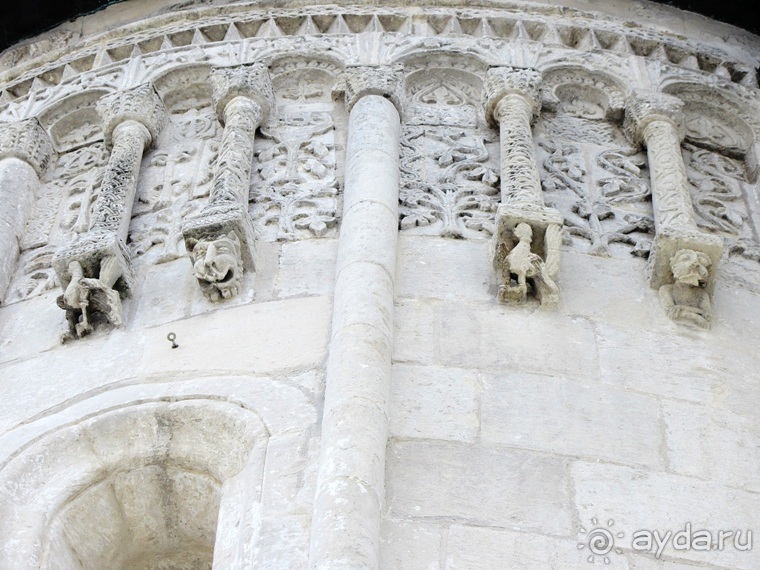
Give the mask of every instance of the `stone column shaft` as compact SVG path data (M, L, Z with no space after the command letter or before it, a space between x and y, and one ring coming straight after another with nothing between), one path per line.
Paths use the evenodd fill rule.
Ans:
M112 136L113 145L105 171L100 192L93 205L94 214L88 231L96 233L106 233L113 234L126 243L143 152L149 145L152 139L149 131L144 125L134 119L128 119L115 127Z
M630 139L646 146L650 172L656 234L649 261L650 285L657 289L672 282L671 260L676 252L686 249L704 253L711 259L712 267L706 288L710 293L714 285L715 269L723 251L722 239L705 233L698 228L689 188L689 183L680 146L683 134L682 102L678 99L663 93L635 93L629 100L626 109L625 129Z
M394 71L381 68L357 68L347 77L346 98L350 110L345 175L344 208L339 240L331 339L328 356L320 465L313 514L309 568L322 570L342 568L361 569L377 568L379 563L380 523L384 497L385 454L388 434L388 405L391 377L393 299L398 221L400 130L397 89L401 79Z
M239 291L243 270L254 271L255 243L256 239L253 224L248 212L248 200L254 152L255 132L274 106L274 94L266 65L258 64L214 69L211 75L212 93L217 113L224 126L220 150L214 169L212 188L208 203L198 215L183 221L183 234L199 286L210 301L218 301L235 296Z
M523 95L512 93L501 98L495 107L493 117L499 123L500 133L501 175L501 203L514 206L544 207L540 177L534 151L531 125L534 105Z
M52 143L47 135L34 118L16 123L0 125L0 253L0 304L4 296L17 262L20 251L19 241L32 208L40 177L48 167L54 154Z

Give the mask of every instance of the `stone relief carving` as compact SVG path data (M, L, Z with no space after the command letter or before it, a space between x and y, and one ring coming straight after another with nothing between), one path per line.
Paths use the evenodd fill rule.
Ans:
M661 286L659 290L659 296L669 318L679 323L704 328L709 328L711 320L711 305L710 296L706 290L707 281L709 277L712 261L707 254L688 249L683 249L676 252L669 263L675 282L671 284Z
M146 156L147 165L138 185L138 192L134 210L135 215L130 226L130 250L136 262L162 263L174 260L184 255L182 220L199 212L202 206L201 199L208 196L212 179L212 166L218 153L220 129L212 109L207 108L191 109L172 115L158 148Z
M21 301L51 289L58 284L51 264L53 251L69 242L89 228L93 205L98 195L107 156L103 143L99 142L60 155L45 178L20 243L22 253L4 303Z
M333 118L326 112L305 112L298 115L285 115L260 128L263 139L256 152L259 183L252 186L251 199L251 214L260 227L266 238L280 240L292 240L301 237L323 237L337 226L339 184L335 174L336 165Z
M401 143L401 162L400 229L405 230L414 230L419 233L432 233L448 237L489 237L493 232L495 213L499 203L498 177L488 149L495 141L494 133L481 129L471 129L451 127L408 126L403 128Z
M637 256L646 257L649 252L654 229L651 207L651 196L647 180L643 154L628 146L620 145L621 137L610 137L609 145L619 144L617 148L584 141L573 143L574 137L568 132L569 138L540 124L541 133L537 139L537 150L542 168L542 183L547 203L559 210L565 219L565 242L580 246L590 254L605 256L625 255L625 251ZM613 125L606 125L613 130Z

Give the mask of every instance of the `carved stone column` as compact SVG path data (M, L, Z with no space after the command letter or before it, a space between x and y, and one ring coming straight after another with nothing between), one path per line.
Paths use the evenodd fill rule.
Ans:
M184 221L183 228L186 248L190 255L196 277L203 292L209 300L214 301L231 298L238 293L244 268L250 271L254 270L254 257L255 239L253 223L248 213L248 199L254 151L255 131L266 118L274 105L274 95L267 68L263 63L243 66L213 69L211 75L212 93L216 110L224 128L218 159L214 167L214 176L209 201L199 215Z
M88 231L78 236L72 244L56 252L52 263L64 290L57 303L66 310L69 329L63 340L80 337L92 331L91 313L98 313L114 326L121 326L123 322L121 298L128 296L133 285L134 277L130 256L126 244L140 166L144 150L156 140L167 119L165 106L151 84L144 84L127 91L111 94L98 101L97 109L104 124L105 142L111 151L99 194L93 205L93 217Z
M54 154L52 143L46 131L42 129L36 119L28 119L20 122L0 124L0 253L0 303L2 301L20 253L19 242L34 201L39 179L48 167Z
M328 356L320 465L313 511L309 568L315 569L352 568L377 568L379 562L380 522L384 499L385 454L388 434L388 405L391 377L393 295L398 225L400 118L402 73L396 68L355 67L347 69L344 88L345 101L349 111L343 215L339 239L331 338Z
M626 106L625 131L632 140L646 146L650 170L656 233L648 265L650 285L658 290L669 317L675 321L707 328L711 319L710 299L714 286L717 266L723 251L723 243L720 238L700 231L697 226L680 145L683 135L682 102L677 98L663 94L642 92L632 95Z
M501 167L501 205L498 210L493 245L493 261L499 283L498 300L504 303L524 303L531 292L538 299L542 307L555 307L558 301L557 279L563 219L557 211L544 205L539 171L535 156L531 124L540 107L538 90L541 78L540 73L535 70L504 67L495 67L488 70L484 90L484 100L487 120L498 124L500 129Z

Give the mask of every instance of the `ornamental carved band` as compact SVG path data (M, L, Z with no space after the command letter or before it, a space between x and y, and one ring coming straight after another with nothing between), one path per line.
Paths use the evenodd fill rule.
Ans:
M189 253L195 276L205 296L213 302L234 297L239 292L243 269L254 270L256 236L248 210L248 198L254 151L255 131L274 106L274 94L267 68L262 63L231 68L212 69L211 78L213 100L224 129L218 157L215 165L209 201L199 215L185 220L183 228L186 249Z
M351 110L358 100L367 95L376 95L388 98L393 104L401 115L404 98L403 75L403 66L352 66L345 69L341 87L336 90L336 94L343 93L347 110Z
M6 123L0 124L0 159L10 157L18 158L33 167L39 177L48 169L55 152L51 141L46 131L41 127L35 118L13 123Z
M123 325L121 298L130 295L134 280L134 274L129 253L125 244L129 227L139 171L144 150L156 139L167 120L166 109L151 84L144 84L125 92L112 94L99 101L98 106L107 140L112 148L98 197L93 204L93 217L88 231L78 236L72 244L56 252L53 265L64 292L57 300L59 306L65 310L69 329L63 336L63 341L81 337L92 332L94 323L103 318L116 327Z
M698 229L680 144L683 137L681 101L674 97L657 93L636 93L629 99L626 110L625 131L631 139L646 145L651 175L652 195L656 234L650 255L648 268L650 285L659 291L662 302L669 317L680 323L707 328L711 321L711 308L710 297L714 286L718 263L723 252L723 243L719 237L707 234Z

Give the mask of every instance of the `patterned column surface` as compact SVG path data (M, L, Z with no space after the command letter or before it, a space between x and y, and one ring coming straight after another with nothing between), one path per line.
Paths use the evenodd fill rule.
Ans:
M19 240L23 231L33 204L40 177L48 167L55 153L50 139L46 131L40 127L36 119L30 119L14 123L7 123L0 125L0 251L4 252L0 259L0 300L2 300L15 267L19 252Z
M218 158L214 168L213 183L208 203L198 216L185 220L183 231L186 247L193 263L195 275L204 294L212 301L231 298L239 292L243 269L254 270L255 233L248 211L248 198L254 151L255 131L267 117L274 105L274 94L266 66L259 63L250 65L215 69L211 72L212 93L217 113L224 126L224 130Z
M680 145L683 135L682 103L678 98L658 93L640 93L629 98L626 111L625 128L630 139L646 145L650 169L656 235L650 255L648 268L651 287L658 289L662 303L669 317L679 323L705 328L711 324L711 294L714 287L718 264L723 252L723 241L718 237L698 230Z
M531 292L544 307L555 307L558 300L558 291L555 281L558 274L562 219L558 212L544 205L540 176L535 155L531 124L540 107L539 90L541 75L537 70L505 67L489 68L484 87L484 101L487 121L498 123L500 128L501 170L501 205L498 209L494 237L494 265L499 283L498 301L508 303L524 303Z
M144 84L127 91L110 94L99 101L97 107L103 121L106 144L112 149L99 194L93 205L93 217L88 231L78 236L73 243L55 253L53 264L65 293L57 301L66 311L70 331L64 336L64 340L83 336L92 331L88 314L92 310L103 313L111 324L121 327L122 321L120 297L128 295L133 285L134 277L126 242L142 156L145 149L157 138L167 119L165 106L151 84Z
M314 569L343 568L377 568L379 563L381 513L383 508L385 459L388 431L387 422L391 375L393 297L398 224L400 130L399 111L402 77L397 69L359 67L349 69L345 81L346 104L351 108L349 118L343 217L339 239L331 338L328 356L320 465L313 511L309 567Z

